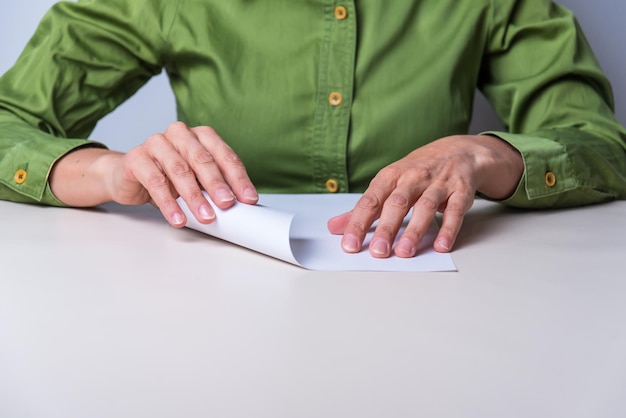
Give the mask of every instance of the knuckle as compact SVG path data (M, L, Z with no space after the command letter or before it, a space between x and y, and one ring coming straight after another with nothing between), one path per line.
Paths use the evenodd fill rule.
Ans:
M164 134L159 133L149 136L148 139L144 142L143 146L146 147L150 148L162 144L167 141L167 139Z
M376 234L385 236L386 238L390 238L396 235L397 231L396 230L392 225L386 224L379 224L376 228Z
M451 238L455 238L459 229L460 225L457 227L449 225L445 225L440 228L440 233L442 233L448 237Z
M410 207L411 203L408 196L398 193L393 193L392 196L391 194L385 203L393 207L403 209L407 209Z
M444 213L447 219L450 220L460 220L464 218L464 216L465 212L463 210L455 208L449 209L451 208L447 208Z
M195 151L192 156L192 161L199 164L203 165L214 164L215 160L211 154L211 153L204 149L200 149L200 150Z
M397 166L392 164L385 167L380 171L381 176L387 178L391 178L395 179L400 177L402 175L403 171Z
M465 206L468 210L470 206L471 207L475 197L475 190L469 187L462 190L459 192L461 199L465 204Z
M229 182L234 188L237 184L238 186L244 188L242 187L250 186L254 187L251 182L250 178L247 175L247 173L244 173L244 175L239 175L235 177L234 176L232 180L229 180Z
M174 162L171 167L171 173L176 176L179 177L187 177L193 175L193 173L190 166L185 162L180 160Z
M357 208L367 210L378 209L381 205L381 199L373 193L364 193L358 201L356 205Z
M159 172L156 172L150 175L149 175L146 181L146 187L150 190L155 190L162 189L166 187L169 187L169 183L167 178L164 174Z
M177 206L176 200L172 198L172 197L168 195L156 196L153 195L154 200L156 204L159 209L164 210L168 210L176 206Z
M396 184L397 180L401 177L402 173L401 169L395 165L390 165L381 169L374 177L370 183L370 187L379 188L384 188L391 184Z
M369 226L366 226L363 222L359 221L352 221L347 229L359 236L364 236L369 229Z
M431 181L433 176L432 172L429 168L425 166L419 165L420 166L415 166L410 169L407 173L407 177L411 183L426 182Z
M402 235L403 237L408 239L414 243L419 243L422 239L424 235L424 232L414 227L410 227L412 228L406 228Z
M422 208L426 209L431 212L435 212L439 206L439 204L432 198L428 196L422 195L418 200L416 205L419 207L424 207Z
M463 215L472 207L474 200L474 192L468 191L467 193L463 192L455 193L449 200L447 207L446 212L450 211L458 213Z
M207 183L208 189L211 190L217 190L221 188L227 187L228 189L229 185L224 181L223 177L214 177L210 179Z
M204 200L204 196L202 192L199 188L195 188L189 193L188 198L191 202L192 201Z
M201 125L203 126L198 126L191 129L198 135L203 136L207 136L211 137L218 136L218 135L214 128L213 128L209 126Z
M224 159L230 164L241 166L243 166L243 163L239 156L229 147L228 148L224 154Z
M446 207L445 214L460 217L464 216L465 212L466 212L465 207L460 204L460 202L449 202L447 206Z
M129 150L126 154L124 158L128 165L132 165L133 164L138 160L139 160L140 156L145 153L145 146L146 145L142 144L138 146Z
M172 123L167 127L166 132L169 131L174 131L176 132L185 130L185 131L189 129L187 125L183 122L181 121L177 121Z

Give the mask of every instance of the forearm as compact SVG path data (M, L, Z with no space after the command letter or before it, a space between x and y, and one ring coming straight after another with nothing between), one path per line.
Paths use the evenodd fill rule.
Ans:
M62 202L69 206L88 207L108 202L113 200L108 185L108 173L116 162L123 157L123 154L105 149L93 148L80 148L69 153L57 161L50 172L49 185L54 195Z

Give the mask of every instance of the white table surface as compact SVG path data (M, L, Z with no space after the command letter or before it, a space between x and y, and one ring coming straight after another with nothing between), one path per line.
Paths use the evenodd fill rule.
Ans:
M109 205L93 210L64 209L0 202L0 418L200 417L626 417L626 201L570 210L523 212L478 200L468 215L453 256L459 272L437 273L333 273L308 271L191 231L171 229L153 208Z

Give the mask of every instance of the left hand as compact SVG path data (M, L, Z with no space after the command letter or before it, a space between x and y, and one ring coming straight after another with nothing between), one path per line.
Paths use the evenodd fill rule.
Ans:
M343 234L342 247L347 253L355 253L361 250L366 234L374 222L379 220L369 246L370 255L380 258L389 257L393 251L397 257L413 257L421 241L438 211L443 213L443 222L434 243L434 249L439 252L450 252L462 225L464 216L472 205L477 190L493 199L505 199L514 192L524 171L524 164L520 153L506 142L494 136L478 135L461 135L442 138L417 149L404 158L385 167L376 175L352 211L340 215L329 220L328 227L332 234ZM392 245L406 215L412 207L413 213L405 230L393 249Z

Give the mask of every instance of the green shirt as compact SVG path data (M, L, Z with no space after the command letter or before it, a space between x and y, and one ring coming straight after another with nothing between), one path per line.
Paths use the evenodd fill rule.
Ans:
M260 192L325 192L337 183L339 192L362 192L378 170L432 140L468 131L476 86L490 101L509 132L492 132L521 151L526 169L516 193L504 203L526 207L570 206L626 197L626 132L613 115L611 90L571 12L546 0L358 0L87 0L57 3L45 17L14 67L0 79L0 199L58 204L46 183L53 162L74 148L100 144L86 140L98 120L138 90L152 76L166 69L176 98L179 119L190 125L211 125L241 157Z

